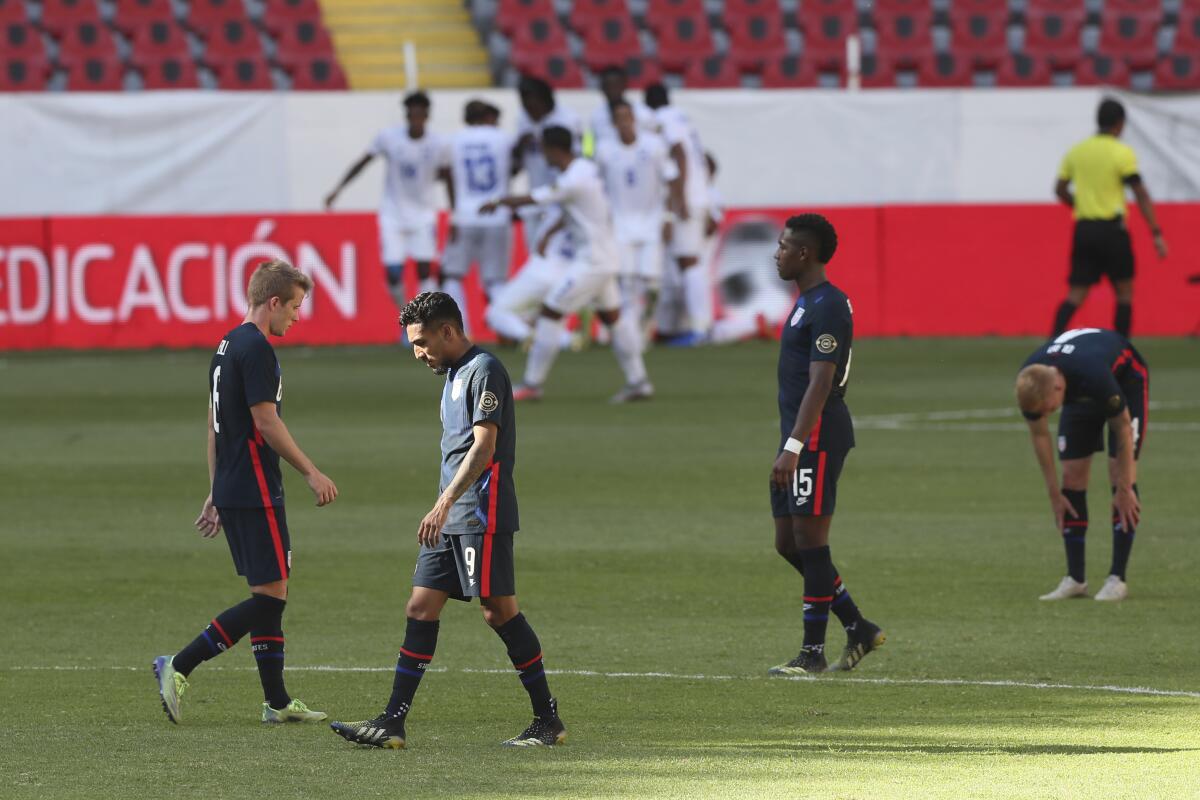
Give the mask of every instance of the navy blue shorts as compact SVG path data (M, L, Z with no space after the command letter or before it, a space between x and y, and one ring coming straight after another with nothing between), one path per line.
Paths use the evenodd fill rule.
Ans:
M291 558L290 538L283 507L269 508L223 508L218 511L238 576L244 576L250 586L262 585L287 578L290 574Z
M798 466L791 485L785 491L770 483L770 496L772 513L775 518L794 516L820 516L832 514L836 506L837 484L846 458L854 443L852 422L844 404L825 408L817 427L811 433L799 457Z
M1071 403L1063 405L1058 426L1058 448L1060 459L1067 460L1087 458L1105 449L1104 428L1108 420L1105 410L1094 403ZM1148 368L1140 355L1130 346L1131 367L1119 384L1130 414L1133 431L1135 460L1139 457L1148 425L1149 380ZM1116 440L1110 427L1107 439L1109 457L1116 457Z
M496 533L492 534L443 534L435 548L421 546L412 582L413 586L429 588L444 592L454 599L468 601L475 597L483 598L515 595L515 573L513 539L513 533Z

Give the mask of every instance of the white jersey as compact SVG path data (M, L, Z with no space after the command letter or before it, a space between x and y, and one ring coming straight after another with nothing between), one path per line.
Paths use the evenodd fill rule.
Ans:
M662 134L670 146L681 145L683 149L687 168L685 177L684 194L690 212L694 209L703 209L708 203L708 171L703 146L697 131L684 111L674 106L662 106L655 113L662 129Z
M617 249L610 218L610 211L599 170L595 163L577 156L552 184L532 190L531 195L538 204L558 204L566 215L568 227L578 249L577 260L585 263L595 272L616 273L619 267Z
M368 151L371 155L384 157L386 172L383 197L379 212L381 219L393 226L405 229L413 229L431 224L436 219L437 207L436 187L438 170L448 165L448 153L445 140L429 132L418 139L411 138L406 125L398 125L380 131L373 140Z
M618 135L612 119L612 111L606 99L591 113L590 128L597 145L604 141L617 139ZM653 110L640 101L634 100L627 100L633 109L636 125L640 132L658 132L660 124Z
M528 175L530 189L551 184L558 171L547 163L541 148L541 138L543 131L547 128L556 126L565 128L572 133L575 154L579 153L582 124L580 117L572 110L561 105L557 105L552 111L540 120L534 121L522 110L519 117L517 129L518 142L525 139L521 151L523 167Z
M619 138L598 143L596 159L604 179L612 210L613 223L617 241L623 243L638 243L659 239L661 233L669 182L678 177L678 170L664 140L657 135L642 133L630 144L623 143Z
M501 207L491 214L481 215L478 209L485 203L507 195L512 168L512 153L515 143L513 136L491 125L471 125L454 135L450 149L451 167L455 194L454 223L460 225L487 226L508 225L511 218L508 209Z

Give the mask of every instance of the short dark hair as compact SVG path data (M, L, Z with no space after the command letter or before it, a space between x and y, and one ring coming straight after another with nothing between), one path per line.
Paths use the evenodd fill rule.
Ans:
M555 101L553 89L549 83L538 77L524 74L519 80L517 88L519 97L528 97L540 99L549 109L555 108Z
M615 113L618 108L628 108L632 113L633 108L630 102L622 98L615 101L610 104L610 115Z
M809 234L817 241L817 260L822 264L826 264L831 260L837 249L838 241L835 228L826 218L819 214L813 213L805 213L792 216L786 222L786 228L793 233Z
M1118 101L1112 98L1104 98L1098 107L1097 116L1098 127L1102 130L1108 130L1123 122L1126 117L1126 112L1124 106Z
M433 327L448 323L455 325L460 331L464 329L462 313L453 298L446 293L435 291L429 291L419 294L405 305L400 313L399 321L402 326L416 324L425 327Z
M611 64L602 68L598 76L602 80L612 77L616 77L624 80L628 80L628 74L626 70L623 66L616 64Z
M492 117L498 120L501 115L501 111L499 107L493 104L485 102L485 111L484 118Z
M415 107L429 110L431 106L431 101L428 95L422 91L414 91L404 97L402 104L405 108L411 108Z
M567 128L555 125L547 127L543 131L541 141L543 148L563 150L570 152L574 150L574 140L572 134Z
M667 87L661 83L656 83L648 86L645 90L645 99L646 105L652 109L656 109L665 106L669 104L669 97Z
M467 124L473 124L481 122L487 118L490 105L481 100L475 99L466 103L464 110L464 119Z
M709 173L711 177L715 177L718 171L719 164L714 154L710 151L706 150L704 154Z

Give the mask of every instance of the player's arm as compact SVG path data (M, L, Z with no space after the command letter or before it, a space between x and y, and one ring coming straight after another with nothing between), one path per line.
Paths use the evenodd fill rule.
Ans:
M672 187L673 191L672 200L674 204L673 210L682 221L689 218L689 210L687 206L686 197L683 192L683 188L686 183L688 166L685 152L681 142L675 142L670 149L670 155L676 166L677 177Z
M1057 179L1054 190L1055 196L1065 205L1069 208L1074 209L1074 198L1070 190L1070 179L1060 177Z
M374 157L373 153L368 152L361 157L358 161L353 164L334 190L327 195L325 199L325 209L331 209L340 193L351 181L355 179Z
M525 206L539 204L532 195L511 195L495 200L487 202L480 206L479 211L484 214L490 214L500 207L506 207L510 209L514 209Z
M210 480L210 490L203 504L201 513L195 521L194 525L204 538L213 538L220 532L221 524L219 513L213 504L212 486L215 479L216 461L216 435L212 405L210 400L208 411L207 422L207 461Z
M453 505L479 478L492 462L495 451L499 427L494 422L484 421L473 425L474 442L468 451L454 477L438 498L432 510L422 519L418 531L418 541L427 546L435 546Z
M817 424L832 389L837 366L837 361L812 361L810 365L810 381L801 402L795 423L789 437L788 445L795 448L797 453L785 448L778 456L772 471L772 482L781 489L785 489L792 484L799 460L799 450Z
M555 235L566 227L566 219L565 214L560 214L558 218L553 225L548 228L544 234L536 244L536 253L540 256L545 256L550 241Z
M1143 180L1136 174L1125 180L1133 193L1139 208L1151 231L1156 251L1161 259L1168 255L1168 247L1158 222L1155 210L1148 191Z
M1126 531L1135 529L1140 519L1140 502L1133 488L1136 481L1136 469L1134 432L1130 412L1126 407L1121 413L1108 419L1108 424L1116 442L1116 469L1113 504L1117 516L1117 520Z
M256 427L269 446L281 457L290 464L302 475L317 499L317 506L323 506L332 502L339 494L334 482L318 470L313 463L298 446L278 413L274 402L266 401L252 405L250 409Z
M1063 494L1059 484L1054 459L1054 448L1047 418L1043 415L1032 419L1027 417L1026 421L1030 432L1032 444L1039 467L1042 474L1056 523L1056 530L1062 531L1067 513L1077 518L1078 514Z

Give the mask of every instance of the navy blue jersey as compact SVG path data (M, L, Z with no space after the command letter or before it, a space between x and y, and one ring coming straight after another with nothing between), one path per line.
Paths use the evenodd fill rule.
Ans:
M229 332L220 343L210 363L209 374L209 390L216 441L217 461L212 491L214 505L219 508L247 508L283 506L283 488L278 456L264 440L254 423L250 407L263 402L273 402L281 415L282 397L281 371L274 349L262 333L253 323L245 323Z
M1064 404L1086 404L1112 417L1124 411L1127 404L1120 385L1131 370L1145 366L1126 338L1115 332L1096 328L1084 328L1067 331L1050 342L1039 347L1024 363L1022 367L1039 364L1055 367L1063 374L1066 383ZM1032 420L1038 419L1040 415L1023 412L1026 418Z
M827 281L803 292L783 328L778 366L780 426L783 437L787 439L794 427L801 403L810 381L810 364L814 361L835 362L837 366L831 391L825 408L843 407L849 372L853 331L852 312L848 296Z

